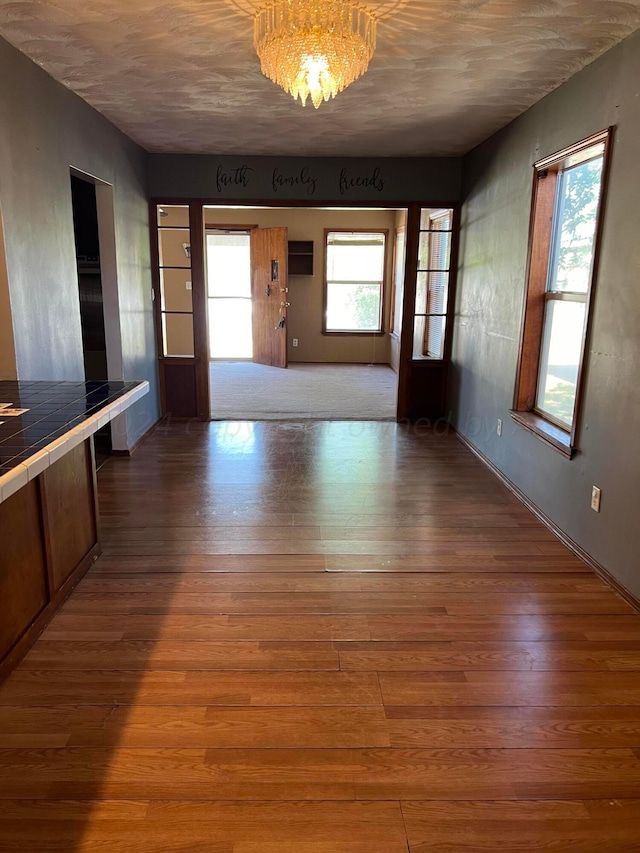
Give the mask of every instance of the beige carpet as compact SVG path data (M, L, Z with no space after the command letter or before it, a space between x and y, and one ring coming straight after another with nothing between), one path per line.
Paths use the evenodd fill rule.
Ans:
M386 365L293 364L286 370L243 362L210 362L211 414L213 420L294 420L311 419L334 420L396 420L397 375Z

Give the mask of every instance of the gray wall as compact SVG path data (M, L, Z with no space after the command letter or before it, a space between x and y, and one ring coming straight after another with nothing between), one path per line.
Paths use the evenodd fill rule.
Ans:
M461 160L457 158L351 158L237 157L206 155L151 154L149 160L150 196L161 199L186 198L257 200L283 200L359 202L367 201L394 202L422 201L447 203L460 199Z
M637 381L640 374L640 233L638 140L640 136L640 32L620 44L466 157L463 166L463 227L455 338L451 406L456 427L550 518L633 593L640 596L640 537L638 533L638 488L640 484L640 388ZM524 293L533 162L610 125L616 125L599 274L596 285L578 457L570 461L512 422L508 413L512 404ZM593 483L603 489L600 515L590 510L590 493ZM496 436L496 419L504 419L503 437Z
M92 108L55 81L6 42L0 38L0 192L18 377L22 379L84 379L69 170L72 166L114 186L118 292L122 338L123 379L148 379L152 391L127 413L126 438L129 447L158 418L157 370L152 313L145 153Z
M0 206L0 380L15 380L17 376L16 368L15 347L11 317L11 308L4 243L4 230L2 218L2 211Z

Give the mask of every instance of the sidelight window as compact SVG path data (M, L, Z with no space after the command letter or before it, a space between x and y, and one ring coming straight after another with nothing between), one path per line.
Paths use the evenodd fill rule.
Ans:
M451 254L451 242L453 226L453 209L423 209L421 212L414 324L413 359L443 359L444 349L447 317Z

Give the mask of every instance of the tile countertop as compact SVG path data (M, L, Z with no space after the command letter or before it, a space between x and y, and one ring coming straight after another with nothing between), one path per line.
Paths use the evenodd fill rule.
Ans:
M0 407L0 502L6 499L60 458L130 406L149 391L149 382L95 381L80 382L62 381L0 381L0 403L10 403L13 408L28 409L22 416L3 416Z

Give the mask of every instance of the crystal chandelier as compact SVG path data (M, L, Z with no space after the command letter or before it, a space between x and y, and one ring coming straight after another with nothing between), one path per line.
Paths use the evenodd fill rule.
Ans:
M376 18L366 8L334 0L276 0L256 13L254 24L254 45L261 62L261 72L304 105L309 96L315 108L334 97L366 72L376 44Z

